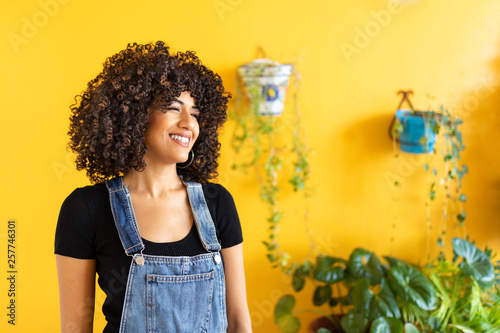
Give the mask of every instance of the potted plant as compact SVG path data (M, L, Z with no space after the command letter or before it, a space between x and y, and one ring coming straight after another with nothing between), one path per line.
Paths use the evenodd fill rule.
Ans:
M292 286L295 291L300 292L308 280L315 286L312 298L313 304L318 307L325 305L329 308L325 311L318 308L294 311L295 297L287 294L279 300L275 307L274 317L276 325L282 332L291 333L299 332L300 321L296 314L307 311L318 313L327 319L320 319L327 323L327 327L315 328L314 332L343 332L352 333L375 332L416 332L426 324L429 311L436 308L437 300L432 284L418 269L398 259L390 257L384 257L386 264L382 264L374 253L358 247L351 254L348 260L336 257L319 255L314 262L307 261L301 265L295 265L290 272L292 276Z
M300 320L296 315L302 312L315 312L323 316L310 325L310 332L326 333L331 332L383 332L398 333L431 332L496 333L500 332L500 260L494 264L490 248L482 251L466 239L453 238L452 242L454 257L450 260L440 257L420 270L400 260L390 257L384 257L387 264L381 264L375 254L363 249L355 249L348 260L326 256L318 256L314 263L308 262L294 267L292 283L294 291L302 291L307 279L315 285L312 299L315 306L328 305L328 312L318 308L303 310L295 310L295 296L287 295L280 299L275 307L275 322L282 332L293 333L300 329Z
M421 111L415 110L409 98L413 91L409 90L407 91L401 90L397 93L403 95L390 127L389 133L392 139L399 143L400 150L407 153L418 154L431 153L435 144L436 134L434 128L440 115L433 111ZM406 101L410 109L404 109L401 108Z
M433 284L439 301L438 308L432 312L428 320L429 327L438 332L485 332L489 333L500 332L500 295L499 262L493 264L491 250L487 249L483 252L472 243L465 239L453 238L452 243L454 256L452 260L441 258L427 265L425 273Z
M246 170L250 167L254 167L256 171L258 180L260 197L268 206L269 211L267 221L269 225L269 233L267 239L263 242L267 250L267 256L274 267L280 267L284 268L288 266L289 255L280 249L277 240L278 226L283 216L283 212L279 209L278 196L280 175L285 165L285 156L289 159L291 154L291 177L289 181L294 192L302 191L307 201L310 196L309 176L310 168L308 160L309 151L305 143L298 104L298 95L300 76L294 65L282 65L269 59L258 59L239 68L234 107L230 111L229 116L236 124L231 145L242 158L241 151L251 151L250 157L235 164L231 167ZM291 103L285 103L285 94L291 81ZM283 140L283 135L290 135L291 139Z
M446 243L447 229L447 222L451 220L455 222L457 226L462 228L462 237L466 237L465 226L466 213L463 205L466 200L466 196L462 191L462 181L468 170L467 166L462 164L461 153L465 148L459 126L463 123L442 106L439 112L431 111L416 111L408 97L414 92L401 90L397 93L403 95L390 128L390 134L395 146L399 141L399 147L402 152L411 153L427 153L431 155L442 155L442 164L437 161L425 163L424 168L427 174L428 192L426 208L428 236L427 243L427 260L431 258L430 249L430 232L432 228L431 217L431 204L441 194L443 201L443 210L440 225L436 227L440 232L436 243L444 248ZM405 101L411 109L405 110L401 108ZM394 183L395 188L399 188L400 182L398 178ZM395 152L396 159L400 155ZM445 251L440 251L442 257Z
M280 64L270 59L260 58L239 67L237 72L243 81L247 95L250 101L258 101L256 109L261 116L268 115L272 115L277 116L281 115L284 107L284 101L293 66L289 64Z

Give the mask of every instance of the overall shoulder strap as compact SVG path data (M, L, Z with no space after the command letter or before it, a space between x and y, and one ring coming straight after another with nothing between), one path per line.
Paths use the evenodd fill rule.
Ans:
M201 184L194 182L184 182L187 189L190 205L194 216L197 229L203 245L208 252L216 252L220 251L221 247L216 235L215 225L211 217L205 198Z
M124 186L122 177L117 177L106 181L106 186L108 189L112 212L122 245L127 255L131 256L135 253L142 252L145 247L142 241L142 239L139 233L132 206L128 189Z

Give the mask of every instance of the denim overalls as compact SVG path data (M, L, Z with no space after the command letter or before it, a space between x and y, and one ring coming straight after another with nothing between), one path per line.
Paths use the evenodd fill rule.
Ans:
M200 183L184 182L198 232L203 245L207 253L191 257L183 256L178 257L143 255L144 245L137 226L129 193L120 176L105 182L110 196L111 209L120 238L126 254L133 257L128 277L119 333L137 333L184 332L188 333L207 332L213 333L226 332L227 327L224 272L220 252L221 247L217 239L215 227L206 203Z

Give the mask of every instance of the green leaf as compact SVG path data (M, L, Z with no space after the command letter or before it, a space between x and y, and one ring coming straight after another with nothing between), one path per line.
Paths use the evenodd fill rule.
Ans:
M392 267L389 272L389 282L392 288L396 293L399 296L406 301L411 301L424 310L432 310L436 308L437 302L435 291L430 281L421 273L412 267L407 265L397 265L399 266Z
M348 315L343 316L341 320L341 326L343 330L347 333L364 333L366 330L368 326L368 319L363 316L363 315L356 313L353 311L349 311Z
M370 289L370 286L367 280L363 278L357 281L352 289L353 304L358 313L364 314L369 320L373 320L379 317L384 316L395 317L399 318L401 315L399 309L399 307L394 295L390 289L384 278L382 281L378 293L377 293Z
M302 290L305 284L306 280L305 280L308 275L308 273L304 272L304 270L300 267L294 271L292 278L292 286L294 290L298 292Z
M313 276L316 280L330 284L336 283L341 281L344 277L344 273L347 266L347 261L343 259L334 257L326 256L318 256L316 265L313 271Z
M273 263L277 261L278 260L278 256L275 254L267 254L266 256L271 263Z
M404 326L404 332L407 333L419 333L419 329L418 331L417 327L410 323L406 323Z
M464 260L459 265L463 272L472 277L477 281L480 286L484 287L488 287L492 285L495 277L494 268L489 257L470 242L466 240L458 238L453 238L452 241L453 250L456 256L462 257Z
M409 265L406 262L400 259L389 256L384 256L383 258L388 262L390 267L396 266L399 265Z
M441 127L438 122L435 122L433 127L433 131L435 134L439 134L439 132Z
M381 283L379 292L374 294L374 296L370 305L370 319L374 319L375 316L383 316L394 317L398 318L401 316L398 304L394 295L385 279L383 279Z
M477 331L469 327L461 325L455 324L450 324L449 327L453 327L459 329L461 332L466 333L477 333Z
M371 324L370 331L370 333L402 333L403 331L403 323L398 319L393 318L389 317L381 317L377 319Z
M292 314L292 310L295 305L295 298L290 295L284 295L278 302L275 307L274 312L274 319L275 323L282 332L289 333L295 333L299 331L300 327L300 323L299 319Z
M326 285L324 286L319 286L315 289L313 297L313 304L317 306L320 306L330 300L332 292L331 287L330 285Z
M298 272L296 270L292 278L292 286L295 291L298 292L302 290L305 284L305 280L304 277L299 274L295 274Z
M295 305L295 298L291 295L284 295L278 302L275 307L275 311L274 312L275 318L280 318L291 313L292 310Z
M383 269L381 264L379 260L374 253L361 248L356 248L352 253L349 260L349 268L353 275L356 279L361 278L366 278L373 285L380 283L381 279L383 275Z
M394 130L396 134L400 134L404 132L404 128L401 122L397 121L394 126Z
M462 212L459 214L457 216L458 221L462 224L466 217L466 214L464 210L463 212Z
M364 278L360 278L362 279L357 280L354 285L351 291L352 301L353 299L353 304L357 312L366 315L367 318L369 314L369 306L370 302L373 297L373 293L371 291L369 287L370 285L368 280Z
M430 193L429 196L431 200L434 200L436 196L435 186L436 184L434 181L431 185L430 189Z
M456 177L458 173L457 169L456 167L452 167L454 168L450 169L449 174L450 178L452 178L452 179Z

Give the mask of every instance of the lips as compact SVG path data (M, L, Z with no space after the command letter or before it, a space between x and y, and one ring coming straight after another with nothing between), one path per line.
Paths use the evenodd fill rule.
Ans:
M191 139L191 136L187 134L179 133L175 133L177 134L169 134L169 135L175 142L184 147L188 147Z

